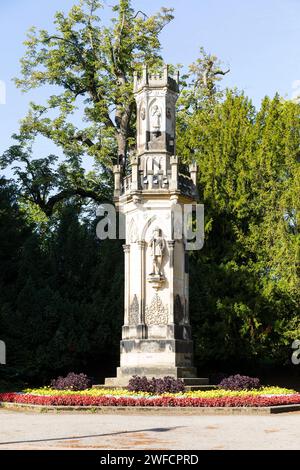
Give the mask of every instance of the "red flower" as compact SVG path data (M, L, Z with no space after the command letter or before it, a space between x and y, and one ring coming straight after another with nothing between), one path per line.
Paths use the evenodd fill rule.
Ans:
M70 395L50 396L40 396L27 394L9 393L2 393L0 396L0 402L53 406L126 406L157 407L252 407L258 407L295 404L300 404L300 394L295 394L291 396L274 396L270 397L260 396L255 396L207 398L194 398L188 397L184 398L172 397L144 398L121 397L101 396Z

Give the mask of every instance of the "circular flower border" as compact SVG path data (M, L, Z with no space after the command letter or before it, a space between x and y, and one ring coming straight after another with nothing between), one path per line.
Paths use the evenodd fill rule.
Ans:
M264 396L260 395L254 396L249 395L237 396L227 396L211 398L189 397L181 396L174 397L170 396L154 397L139 397L121 396L117 397L108 395L104 396L91 396L78 394L49 396L50 395L35 395L27 393L18 393L13 392L9 393L0 393L0 402L22 404L45 406L75 406L92 407L107 406L150 407L266 407L284 405L300 405L300 393L290 395L270 396Z

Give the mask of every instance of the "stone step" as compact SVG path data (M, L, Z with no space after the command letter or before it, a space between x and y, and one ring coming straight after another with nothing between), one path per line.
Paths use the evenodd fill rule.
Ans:
M199 391L214 390L220 388L216 385L212 385L206 384L208 385L195 385L185 386L185 391Z
M207 378L200 378L191 377L187 378L183 378L181 379L187 387L188 386L193 386L204 385L208 385L209 383L209 379Z
M204 390L202 391L209 390L213 390L218 389L218 385L201 384L203 385L185 385L185 391L198 391ZM123 390L127 388L126 386L113 386L102 384L97 384L92 386L92 388L97 389L101 389L116 390L121 389Z
M116 377L107 377L109 378L105 378L105 384L103 384L109 388L125 388L128 384L128 379L123 380Z
M204 384L201 384L197 385L185 385L185 391L199 391L212 390L219 389L217 385ZM92 388L97 389L119 390L123 390L127 388L126 386L107 385L103 384L97 384L92 386Z
M128 387L124 386L109 385L105 384L97 384L92 386L93 389L108 389L112 390L125 389Z
M195 390L208 390L213 389L218 387L209 384L209 378L198 378L190 377L188 378L182 378L185 385L185 389L190 391ZM93 388L98 389L127 389L127 383L122 384L114 377L112 378L106 378L105 384L101 384L93 385Z

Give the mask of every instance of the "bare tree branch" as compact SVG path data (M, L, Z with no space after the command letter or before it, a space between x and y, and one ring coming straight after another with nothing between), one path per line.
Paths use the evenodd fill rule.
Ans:
M76 196L80 196L84 198L89 198L99 203L111 203L111 200L107 199L108 198L103 198L103 196L97 192L93 190L77 187L75 188L66 189L61 191L55 195L50 197L46 203L41 202L39 205L46 215L49 217L52 215L55 205L60 202L71 197Z
M230 67L228 70L224 71L220 69L217 70L213 72L214 77L215 76L218 75L222 75L224 76L230 72Z
M135 15L134 14L133 19L138 18L136 17L140 14L143 15L143 19L145 20L145 19L150 17L142 11L140 10L138 11L137 11Z

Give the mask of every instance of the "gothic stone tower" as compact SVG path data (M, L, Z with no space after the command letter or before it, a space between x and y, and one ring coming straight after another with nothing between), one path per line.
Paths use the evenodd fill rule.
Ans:
M122 169L119 165L114 167L116 205L124 214L126 222L125 267L125 301L124 324L122 331L120 366L117 370L117 377L106 379L106 385L127 385L130 378L134 375L141 375L162 377L167 375L180 378L196 378L196 370L193 366L193 347L189 317L189 289L188 258L185 248L184 240L175 238L172 211L174 204L181 205L196 203L196 165L190 165L190 177L178 173L178 158L175 153L175 107L179 92L178 81L169 76L167 65L160 75L151 75L145 67L142 76L135 76L134 91L137 107L137 152L131 159L131 174L122 179ZM206 379L201 379L203 383L207 383Z

